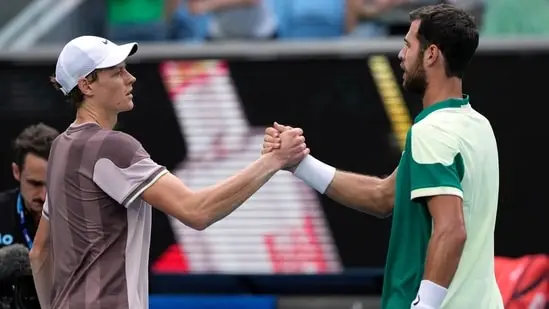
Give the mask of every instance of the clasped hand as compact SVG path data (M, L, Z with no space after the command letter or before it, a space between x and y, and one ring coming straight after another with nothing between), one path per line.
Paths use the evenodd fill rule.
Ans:
M289 126L281 125L275 122L272 127L266 128L262 148L261 154L264 155L272 152L280 161L282 164L282 169L284 169L292 171L299 163L306 156L310 153L310 149L305 145L305 138L303 135L303 130L299 128L293 128Z

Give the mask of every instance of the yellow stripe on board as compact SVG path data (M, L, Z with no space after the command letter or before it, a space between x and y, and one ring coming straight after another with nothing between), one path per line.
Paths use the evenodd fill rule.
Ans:
M395 76L387 57L376 55L369 58L368 64L379 93L386 112L391 123L392 129L402 150L404 150L407 132L411 125L411 118L410 113L404 100Z

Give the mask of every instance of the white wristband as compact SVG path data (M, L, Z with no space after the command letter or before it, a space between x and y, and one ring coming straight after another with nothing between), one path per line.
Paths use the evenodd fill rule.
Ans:
M294 172L294 175L305 182L311 187L321 193L324 194L326 190L332 181L335 175L336 169L333 167L322 162L310 155L307 155L299 164Z
M447 293L447 289L431 281L427 280L422 280L416 298L412 303L411 308L416 309L439 309Z

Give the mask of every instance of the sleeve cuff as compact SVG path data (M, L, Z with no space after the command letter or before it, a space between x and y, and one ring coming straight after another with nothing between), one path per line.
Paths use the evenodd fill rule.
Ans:
M156 182L161 176L165 175L168 171L165 167L161 166L159 168L152 173L151 174L147 179L147 180L143 182L132 191L124 200L122 204L126 208L138 197L148 188Z
M411 191L411 200L419 198L426 197L441 195L452 195L457 196L463 199L463 193L461 189L454 187L443 186L439 187L419 188Z

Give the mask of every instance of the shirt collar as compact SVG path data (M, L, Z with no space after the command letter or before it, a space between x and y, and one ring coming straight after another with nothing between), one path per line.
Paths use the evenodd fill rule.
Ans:
M423 109L415 118L414 123L416 123L420 121L433 112L445 108L458 108L469 104L469 95L464 94L462 98L451 98L438 102Z

